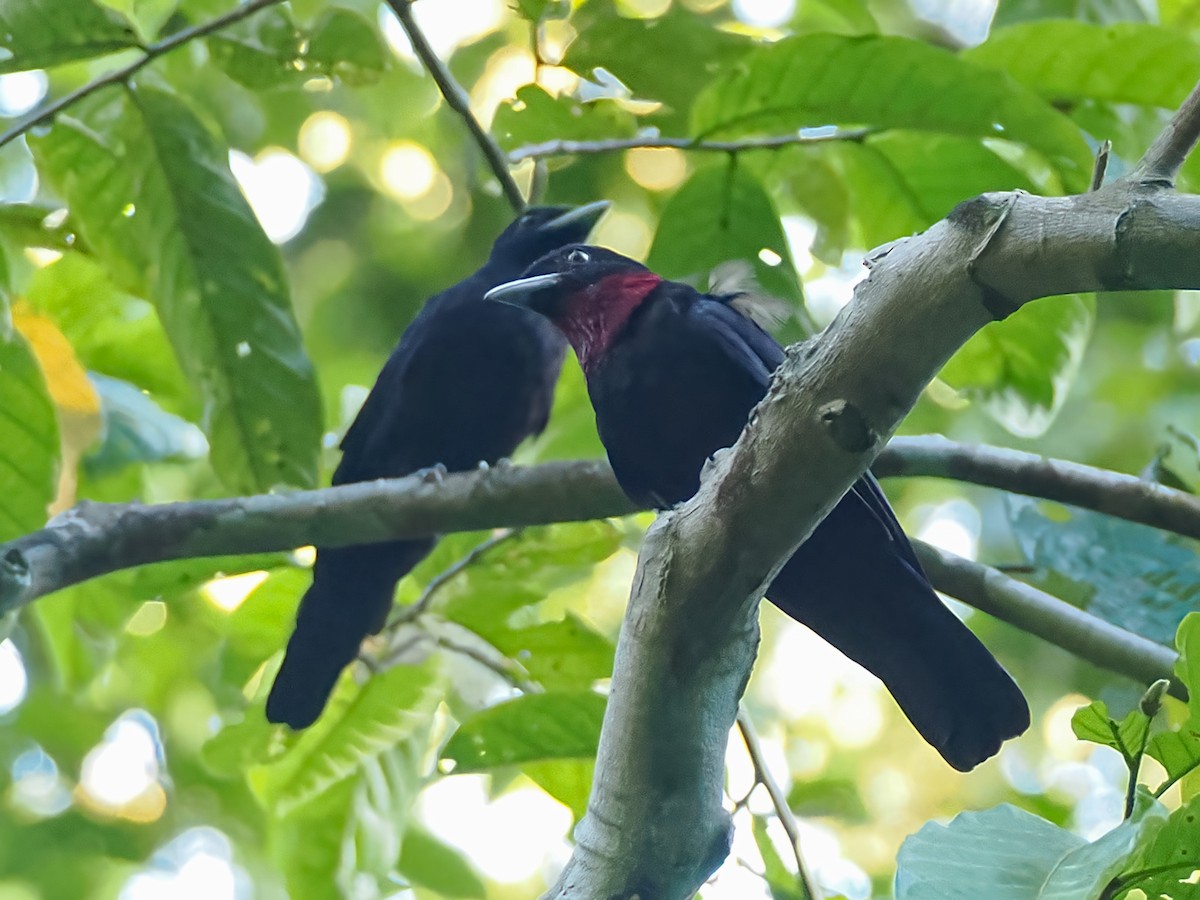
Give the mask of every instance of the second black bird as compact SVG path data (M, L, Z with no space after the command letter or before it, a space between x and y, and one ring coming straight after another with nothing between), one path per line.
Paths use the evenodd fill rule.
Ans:
M486 290L521 273L533 260L558 247L584 239L610 204L603 201L579 207L534 207L521 214L496 240L488 260L474 274L430 299L405 332L341 443L342 459L331 480L334 485L405 475L441 464L450 472L474 469L481 461L492 463L511 454L521 441L544 430L565 351L563 337L541 317L526 311L482 301ZM299 729L312 724L320 714L341 670L356 657L363 638L382 629L390 612L396 583L429 553L436 540L432 538L317 549L312 585L301 600L295 629L266 704L267 719Z
M573 345L586 376L599 432L620 485L635 502L666 509L695 495L704 463L715 451L734 444L784 356L778 343L731 304L731 298L700 293L686 285L665 280L634 261L594 246L560 248L534 264L523 279L493 289L488 296L539 312L557 325ZM997 752L1002 741L1023 732L1029 725L1029 709L1018 687L975 636L937 597L876 481L869 474L856 483L768 586L766 598L880 678L918 731L955 769L968 770Z

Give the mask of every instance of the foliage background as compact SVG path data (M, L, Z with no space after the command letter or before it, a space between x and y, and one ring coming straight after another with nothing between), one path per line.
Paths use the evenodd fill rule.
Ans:
M0 149L0 540L31 530L78 499L195 499L325 482L339 436L396 338L427 296L474 269L511 214L471 141L420 66L390 12L374 0L295 0L272 6L151 62L127 87L107 87ZM381 671L344 680L336 709L299 740L266 728L260 709L305 580L305 554L177 563L107 577L49 597L23 613L0 650L4 711L0 733L0 897L530 897L556 872L586 793L603 687L645 515L625 521L537 529L501 543L437 593L429 615L371 646ZM594 239L681 278L741 257L794 312L777 334L794 341L847 301L864 250L925 227L977 192L1016 187L1051 194L1084 188L1098 141L1114 141L1113 174L1135 160L1200 73L1200 6L1190 0L1000 1L738 0L518 0L420 0L415 13L505 152L548 141L673 136L727 140L867 128L853 138L738 153L637 149L550 156L536 180L549 202L616 201ZM1075 740L1070 716L1090 697L1123 714L1143 691L981 614L970 620L1030 695L1036 726L975 774L952 773L918 738L875 683L801 629L764 607L764 648L747 699L776 776L788 786L810 864L834 894L889 896L899 843L928 820L1007 801L1094 839L1120 821L1126 774L1119 753ZM954 359L907 420L905 431L1005 444L1196 488L1200 415L1200 299L1184 292L1042 302L983 332ZM1194 544L1146 528L948 482L901 480L887 488L911 533L998 566L1165 644L1200 591ZM11 126L44 96L57 97L142 54L139 47L231 11L227 0L2 0L0 11L0 109ZM789 896L772 868L788 857L779 825L760 791L739 812L734 854L704 897ZM548 433L517 454L520 462L601 455L578 370L569 362ZM399 590L407 602L487 535L448 538ZM740 800L754 782L742 745L731 739L729 794ZM533 682L545 695L493 708ZM536 179L528 160L514 169L523 186Z

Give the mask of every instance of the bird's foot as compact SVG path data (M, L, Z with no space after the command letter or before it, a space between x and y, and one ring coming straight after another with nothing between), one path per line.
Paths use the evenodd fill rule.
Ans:
M414 474L425 484L441 484L447 474L447 469L445 465L439 463L432 466L417 470Z

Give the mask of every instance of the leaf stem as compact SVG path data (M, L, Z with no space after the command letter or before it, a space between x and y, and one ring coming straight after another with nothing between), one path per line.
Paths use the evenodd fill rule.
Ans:
M775 150L789 146L818 144L841 141L860 142L878 130L862 128L849 130L839 130L828 134L804 135L798 133L723 141L676 137L661 137L643 136L589 141L555 140L520 147L510 152L507 157L509 163L514 164L530 159L534 160L567 155L596 155L632 149L659 149L670 148L688 151L734 153L752 150Z

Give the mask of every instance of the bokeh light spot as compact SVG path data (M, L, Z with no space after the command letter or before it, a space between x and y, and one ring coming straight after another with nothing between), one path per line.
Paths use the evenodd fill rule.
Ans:
M301 126L298 136L298 147L302 159L318 173L326 173L343 164L348 157L352 146L352 132L349 124L344 117L334 112L320 111L309 116Z

